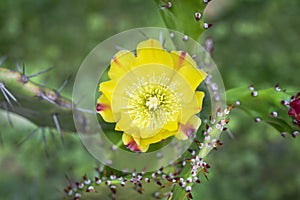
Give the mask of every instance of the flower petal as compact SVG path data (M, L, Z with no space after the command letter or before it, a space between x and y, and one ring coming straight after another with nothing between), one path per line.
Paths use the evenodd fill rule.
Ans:
M150 144L151 144L155 143L160 142L165 139L175 135L177 131L172 132L172 131L161 130L160 132L152 137L145 138L133 137L136 142L140 148L142 152L146 152L148 149Z
M135 57L132 52L126 50L122 50L115 54L116 55L111 59L110 69L108 73L109 78L112 79L118 79L120 78L130 70L130 66L134 64L135 60Z
M169 121L171 122L167 122L163 128L164 130L171 131L172 132L177 130L178 128L178 121Z
M138 133L139 131L138 132L138 127L133 124L132 121L128 115L123 112L121 112L121 117L120 119L117 123L115 128L117 127L118 129L128 133L130 133L131 136L135 136L139 137Z
M102 95L98 98L97 103L97 112L100 113L100 114L104 120L104 121L109 122L115 122L115 120L112 112L110 103L108 99L103 95Z
M125 133L123 133L122 138L123 143L132 151L135 151L140 152L141 150L140 148L133 138L129 135Z
M196 63L188 53L184 52L177 51L173 51L172 50L171 55L174 61L174 65L176 70L178 70L178 72L184 79L188 81L193 90L195 90L202 81L206 78L207 74L203 71L196 68L197 64Z
M194 96L191 102L188 103L183 105L182 110L182 115L180 121L181 123L185 124L191 117L192 116L200 112L202 108L202 104L204 96L205 96L204 92L198 91L196 91Z
M102 82L99 87L99 91L104 95L106 96L106 98L110 101L108 102L112 102L112 99L113 93L115 89L117 82L113 80L108 80L110 81Z
M201 82L205 79L207 75L204 71L200 70L195 67L188 65L186 65L182 67L178 70L178 73L182 76L188 81L190 85L193 90L197 90L196 89Z
M173 60L170 54L165 50L162 47L158 41L153 39L149 39L138 44L137 49L137 56L136 60L137 60L136 66L132 66L135 67L137 67L146 64L151 64L151 63L164 65L169 67L172 68L173 68Z
M171 53L170 53L173 59L174 63L174 67L177 71L178 70L182 67L186 65L197 66L196 62L194 60L187 52L183 51L171 51Z
M141 152L145 152L149 149L149 145L151 145L146 143L145 144L144 139L137 137L133 137L134 140L138 146L138 148L139 148Z
M201 124L201 120L198 116L194 115L193 115L186 124L180 124L179 130L175 136L177 139L181 140L185 140L192 136L197 130Z

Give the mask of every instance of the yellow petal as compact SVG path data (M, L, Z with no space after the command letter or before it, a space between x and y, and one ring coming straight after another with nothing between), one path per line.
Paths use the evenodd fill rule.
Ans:
M171 55L173 59L174 63L174 67L177 71L178 70L182 67L186 65L197 66L196 62L194 60L187 52L183 51L171 51Z
M167 122L163 128L165 130L172 132L177 130L178 128L178 121L170 121L172 122Z
M191 102L187 103L182 106L182 113L181 117L180 122L184 124L187 123L187 122L191 117L192 116L200 112L202 108L202 104L204 96L205 96L204 92L198 91L196 91Z
M118 129L123 131L127 133L130 133L131 136L140 137L139 130L139 128L134 124L133 123L129 115L127 114L123 111L122 110L120 119L117 123L115 128L117 127Z
M132 141L133 138L129 135L125 133L124 132L122 136L122 140L124 144L125 145L126 145L131 141Z
M109 81L103 82L101 83L99 87L99 91L103 93L102 94L106 96L109 102L112 102L112 98L115 87L117 83L115 82L117 81L110 80Z
M121 50L115 55L111 61L110 68L108 75L110 79L118 79L120 78L130 70L130 66L133 65L134 65L135 59L135 57L132 52L125 50Z
M137 59L136 66L132 67L135 67L147 64L151 64L151 63L155 64L159 64L167 66L171 68L173 68L173 60L170 54L170 53L163 49L159 42L158 41L153 39L149 39L138 44L137 49L137 56L136 61Z
M165 139L169 137L174 136L176 133L176 131L172 132L170 131L162 130L162 131L152 137L146 138L144 138L134 137L134 141L135 140L139 147L142 152L146 152L148 149L150 145L155 143L160 142Z
M108 99L103 95L102 95L98 98L97 103L97 112L100 113L100 114L104 120L104 121L109 122L115 122L115 119L112 112L110 103Z
M142 151L139 146L135 141L132 136L128 135L130 134L123 133L122 138L123 143L132 151ZM142 149L144 150L143 152L147 151L147 149L145 150L146 149Z
M169 87L176 96L181 105L183 105L189 103L193 98L195 91L196 90L192 88L188 80L185 79L182 75L178 73L174 73L171 80L169 84Z
M118 131L122 131L122 130L118 125L117 123L115 126L115 130Z
M200 91L196 91L195 93L197 100L197 107L198 105L197 109L199 113L202 109L203 100L205 96L205 93Z
M200 70L193 66L189 65L186 65L182 67L178 70L178 73L188 81L190 85L193 90L197 90L196 89L201 82L205 79L207 75L204 71Z
M174 61L174 65L176 70L178 70L178 72L184 79L188 81L192 89L195 90L200 83L205 79L207 75L204 71L197 69L197 65L195 61L190 57L188 53L184 52L177 51L173 51L172 50L171 55Z
M201 124L201 120L198 116L194 115L193 115L186 124L180 124L179 129L175 137L180 140L184 140L188 139L188 138L193 136L193 135L197 130Z

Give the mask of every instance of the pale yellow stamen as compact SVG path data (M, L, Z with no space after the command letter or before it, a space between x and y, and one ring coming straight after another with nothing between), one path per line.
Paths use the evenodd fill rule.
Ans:
M157 109L160 104L160 103L157 97L155 96L151 97L150 97L146 103L146 105L150 111L153 111L157 110Z

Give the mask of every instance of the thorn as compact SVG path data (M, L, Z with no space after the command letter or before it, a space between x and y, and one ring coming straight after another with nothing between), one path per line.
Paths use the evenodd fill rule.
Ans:
M126 48L118 45L115 46L115 47L117 51L126 50L128 50Z
M52 115L54 123L56 127L56 129L61 139L62 144L64 144L64 139L62 134L61 131L60 125L58 120L57 115L58 114L54 113Z
M97 112L92 110L81 108L75 108L75 110L79 111L90 114L97 114Z
M257 117L255 118L255 122L261 122L261 118Z
M45 95L45 92L40 90L39 93L39 95L38 96L42 98L40 99L43 99L50 102L50 103L55 104L56 104L55 101L52 100L52 99Z
M296 138L296 136L300 133L297 131L295 131L292 133L292 137L295 138Z
M188 35L184 35L182 39L184 41L188 41L189 38Z
M163 0L163 1L165 4L161 6L161 9L167 9L172 7L172 3L169 1Z
M258 92L257 91L253 91L252 93L251 91L251 95L254 97L258 96Z
M280 85L278 84L275 85L275 90L279 92L281 91Z
M146 34L146 33L141 30L138 31L147 39L151 38Z
M40 75L49 71L53 69L53 67L48 68L40 71L32 75L28 76L26 76L25 64L23 62L22 69L21 68L19 64L15 65L17 66L17 70L22 74L22 80L25 84L26 83L30 80L29 79Z
M7 116L8 121L11 127L13 127L13 125L10 115L10 113L5 102L1 102L1 104L2 104Z
M4 83L0 82L0 89L7 103L9 104L13 111L14 109L14 108L10 100L10 98L16 103L18 104L17 100L12 94L5 86Z
M19 64L17 62L16 67L18 72L22 73L22 70Z
M1 57L0 60L0 67L2 65L7 58L7 56L5 55Z
M47 149L47 145L45 132L45 128L43 127L41 127L41 131L42 139L44 146L44 150L47 158L49 158L49 155Z
M235 138L233 133L228 129L226 131L231 139L234 140Z
M207 29L211 27L212 27L213 24L205 23L203 24L205 25L203 25L205 29Z
M51 138L56 146L57 147L58 147L58 143L56 141L55 135L51 128L48 128L49 132L50 132Z
M175 36L173 32L170 33L170 38L173 39L174 39Z
M275 118L278 117L278 113L274 111L269 114Z
M214 42L212 38L210 37L208 37L205 41L205 50L209 53L211 57L213 56L214 46Z
M163 34L161 30L159 33L159 43L163 46L164 41L163 38Z
M23 62L22 69L22 73L25 77L25 64Z
M195 12L194 16L195 16L196 21L199 21L201 19L202 15L200 12Z
M282 132L280 133L283 138L285 138L287 133L286 132Z
M62 93L61 92L65 87L69 81L72 76L73 75L69 75L68 77L57 91L58 93Z
M36 73L32 75L28 76L26 76L28 79L38 76L47 72L53 69L53 67L48 67L50 68L47 68Z
M254 91L254 87L252 83L248 88L250 91Z
M39 129L39 127L37 127L37 128L33 130L30 134L25 137L25 139L23 139L19 144L18 142L17 146L20 146L24 143L29 139L34 136L34 135Z

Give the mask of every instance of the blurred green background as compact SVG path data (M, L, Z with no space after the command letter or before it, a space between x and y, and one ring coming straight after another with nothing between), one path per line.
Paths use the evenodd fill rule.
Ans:
M5 0L0 2L0 56L6 55L7 59L1 67L16 69L16 63L25 64L27 73L31 74L45 68L56 67L51 71L32 80L58 89L67 77L74 74L62 94L70 98L72 90L72 85L76 72L84 58L98 43L114 34L133 28L149 26L164 26L154 2L150 0L144 1L139 0L115 1L93 0L86 1L72 0L61 1L57 0ZM213 0L207 10L206 20L215 25L204 35L213 37L215 44L214 59L223 77L226 89L253 84L258 88L271 87L278 83L284 88L299 88L300 62L300 21L298 20L300 4L299 0L264 0ZM263 124L257 124L243 113L234 110L230 127L235 139L230 138L225 132L222 137L223 146L220 151L209 154L208 163L212 166L208 181L203 180L197 188L199 196L194 199L237 199L241 200L260 199L300 199L300 174L298 170L300 163L300 146L299 139L283 138L274 129ZM42 133L38 132L21 145L19 145L36 127L25 119L12 115L13 127L9 125L5 112L0 112L0 199L62 199L63 190L67 183L65 175L73 179L79 178L86 173L92 175L97 162L86 152L76 134L66 134L65 145L62 145L57 134L46 131L46 143L44 143Z

